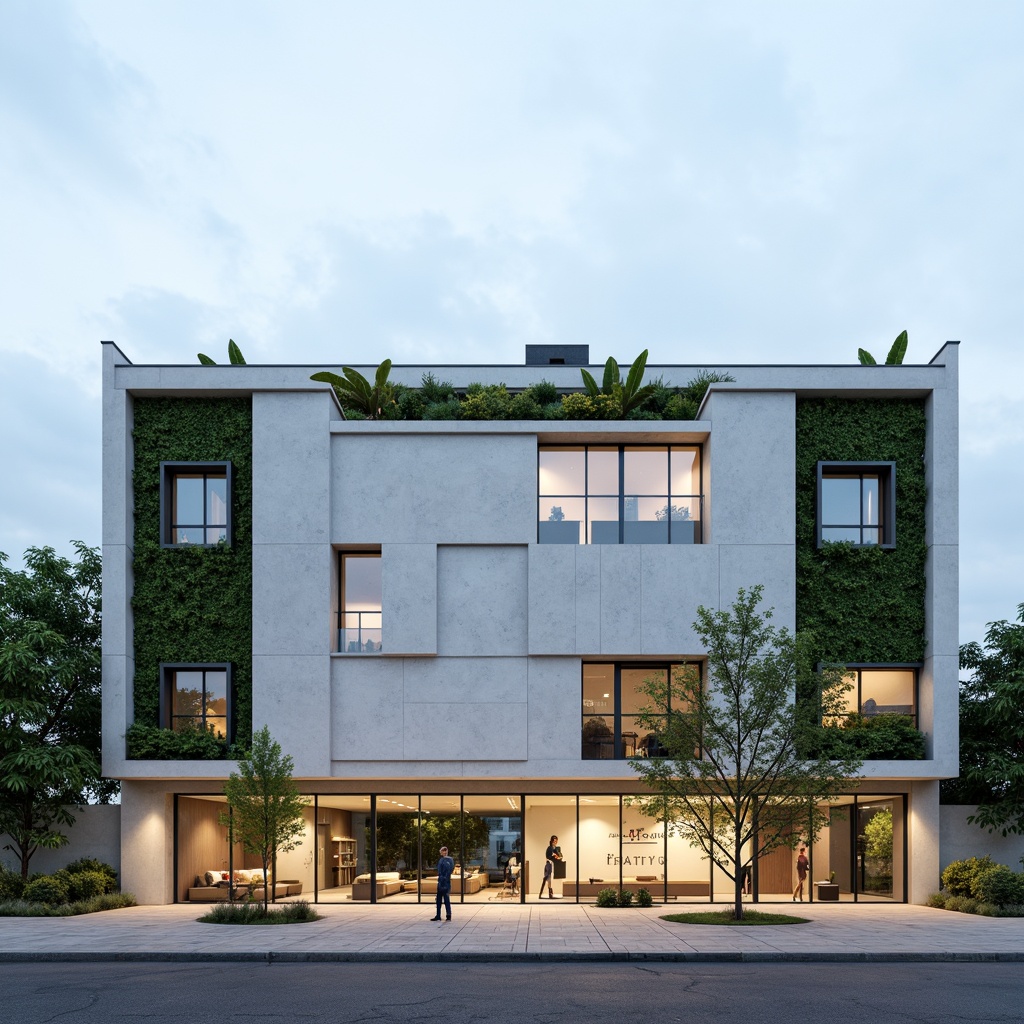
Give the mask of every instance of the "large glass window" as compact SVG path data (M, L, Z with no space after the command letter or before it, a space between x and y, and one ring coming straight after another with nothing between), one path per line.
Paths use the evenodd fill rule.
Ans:
M818 543L833 542L848 542L856 546L894 547L895 463L874 463L860 464L820 462L818 466Z
M380 553L343 553L340 557L340 586L341 600L338 649L340 653L373 653L382 651L382 574Z
M539 543L598 544L689 544L701 542L701 491L700 448L692 446L599 446L543 446L538 453L538 539Z
M230 543L230 489L231 463L177 463L163 462L161 466L161 489L162 545L167 546L200 545L210 546Z
M605 888L647 889L657 901L733 901L735 885L677 830L643 814L627 795L586 792L576 794L364 794L311 796L303 815L304 829L294 850L280 851L270 869L271 895L276 900L303 899L361 907L373 903L434 905L439 847L445 844L458 866L452 881L452 902L496 903L535 898L544 880L547 845L554 834L564 859L552 875L552 896L590 903ZM906 901L908 834L906 794L842 795L821 806L829 819L810 851L810 874L803 889L805 901ZM259 899L263 880L259 859L232 842L224 794L180 794L175 797L176 899L202 903L248 898L254 878ZM798 841L762 856L754 865L749 893L756 902L790 902L798 877L796 867ZM806 835L807 815L794 808L791 837L797 841Z
M228 739L231 735L230 666L225 664L211 665L166 665L161 665L162 684L161 691L161 719L164 726L178 732L192 729L207 730L219 738Z
M907 716L916 724L917 667L851 667L845 678L850 687L845 696L847 714L859 714L869 717L877 715L891 714Z
M650 680L665 684L671 672L673 682L678 682L684 673L700 672L697 663L639 665L604 663L586 663L582 671L582 759L622 759L638 756L658 756L664 753L658 739L660 730L642 726L639 716L652 702L645 692L645 683ZM670 702L664 717L673 709Z
M906 796L901 795L859 795L838 797L826 809L831 821L820 834L812 852L812 865L815 899L825 901L877 901L906 900L907 862Z

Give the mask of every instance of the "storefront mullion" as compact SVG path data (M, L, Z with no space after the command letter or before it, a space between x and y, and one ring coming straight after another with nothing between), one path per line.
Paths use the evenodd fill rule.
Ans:
M537 900L543 878L546 846L555 834L565 857L566 877L553 880L554 894L579 903L593 902L603 888L648 889L656 900L731 903L735 884L664 821L645 818L621 793L503 795L459 794L356 795L310 794L304 836L294 851L279 852L273 867L273 899L304 898L319 904L400 903L433 904L438 847L448 845L460 868L453 878L452 901L460 903ZM906 902L908 890L908 797L907 793L852 793L818 805L828 820L809 849L810 868L804 897L809 901ZM256 859L231 842L230 810L222 793L173 795L175 900L210 903L238 887L238 875L260 870ZM753 861L753 902L789 902L794 887L797 844L809 838L811 820L799 808L793 816L793 843ZM217 873L223 883L205 881Z

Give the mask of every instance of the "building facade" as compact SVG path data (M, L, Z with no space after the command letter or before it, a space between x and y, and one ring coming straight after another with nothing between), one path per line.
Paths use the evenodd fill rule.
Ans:
M204 757L219 740L243 744L264 724L294 761L298 786L310 799L303 841L276 863L276 894L334 902L433 902L430 867L443 840L460 861L453 894L464 901L537 898L550 837L558 836L566 865L555 891L565 899L591 900L607 885L647 886L656 899L729 900L733 885L692 849L627 802L638 786L627 758L656 751L637 719L642 681L705 660L692 626L698 607L728 608L739 589L761 584L777 625L813 629L829 656L850 666L850 713L907 716L924 736L925 758L870 760L811 850L813 879L835 875L842 900L922 902L938 885L939 779L957 774L958 344L948 342L926 366L716 366L735 381L712 384L693 420L346 419L331 386L309 380L315 366L141 366L103 343L104 774L122 780L122 877L143 904L226 898L232 873L256 866L228 838L221 787L234 762ZM563 392L580 389L586 346L529 346L525 366L395 366L391 380L417 388L430 373L462 392L473 382L525 389L545 378ZM794 854L785 849L762 859L754 875L758 900L791 899ZM700 368L652 364L646 375L680 386Z

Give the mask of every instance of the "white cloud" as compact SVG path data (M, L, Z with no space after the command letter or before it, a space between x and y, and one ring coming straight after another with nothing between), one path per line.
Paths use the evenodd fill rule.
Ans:
M910 330L908 361L926 362L948 337L962 339L962 442L965 458L986 469L963 494L964 604L974 619L1011 614L969 539L995 527L980 511L1020 504L1024 488L1011 471L1021 460L1021 264L1024 67L1020 62L1024 15L1017 4L892 3L569 4L383 3L139 3L129 0L34 3L12 0L0 10L0 129L7 143L0 167L0 346L10 421L30 426L48 415L29 377L50 373L58 393L73 379L87 397L59 411L84 417L76 437L97 437L86 398L98 393L99 338L112 338L137 362L192 362L201 350L221 361L231 336L252 361L520 361L524 341L589 342L594 358L630 359L645 346L657 362L853 362L858 345L882 355L900 329ZM75 535L78 502L56 500L54 485L16 462L24 501L5 505L0 548ZM77 480L83 461L57 445L48 462L63 479ZM1021 548L1013 518L998 522L1010 550Z

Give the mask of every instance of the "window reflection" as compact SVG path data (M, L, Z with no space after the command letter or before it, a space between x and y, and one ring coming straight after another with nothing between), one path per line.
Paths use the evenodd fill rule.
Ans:
M700 543L701 506L699 452L696 446L557 446L538 449L538 542L543 543L589 543L596 544L647 543Z
M341 580L341 600L339 646L339 653L375 653L382 650L382 581L381 556L377 553L341 554L340 562Z

